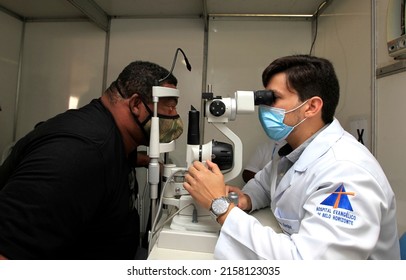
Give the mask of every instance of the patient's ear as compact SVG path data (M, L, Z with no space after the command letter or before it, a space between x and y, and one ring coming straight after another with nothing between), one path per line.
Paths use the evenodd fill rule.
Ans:
M137 116L140 114L140 107L142 103L141 99L138 94L133 94L129 99L129 106L132 113Z

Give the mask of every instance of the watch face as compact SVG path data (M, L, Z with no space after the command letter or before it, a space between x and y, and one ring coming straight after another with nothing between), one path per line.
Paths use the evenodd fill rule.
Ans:
M215 215L220 215L226 212L229 206L229 202L224 198L223 197L221 198L215 199L212 204L212 210Z

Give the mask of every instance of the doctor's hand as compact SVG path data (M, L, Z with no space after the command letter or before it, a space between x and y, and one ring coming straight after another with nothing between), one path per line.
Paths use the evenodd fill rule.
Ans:
M216 164L208 160L206 161L208 168L202 163L196 160L190 167L187 174L185 176L185 181L183 184L184 188L188 191L198 204L206 209L210 209L211 205L213 199L223 196L227 196L228 192L228 186L227 188L224 181L224 177L219 168Z
M238 194L238 207L243 210L247 211L251 210L252 206L250 197L243 192L240 188L232 186L228 186L228 191L230 192L234 192Z

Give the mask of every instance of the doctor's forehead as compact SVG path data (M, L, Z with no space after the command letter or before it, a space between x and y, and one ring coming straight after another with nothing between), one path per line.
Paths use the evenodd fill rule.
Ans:
M278 74L272 77L268 83L266 89L271 90L275 93L275 96L288 95L298 95L298 93L289 83L286 79L286 75L283 74L285 73L279 73L283 75L278 75Z

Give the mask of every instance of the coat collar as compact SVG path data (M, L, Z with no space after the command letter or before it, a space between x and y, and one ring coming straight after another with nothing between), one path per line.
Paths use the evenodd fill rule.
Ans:
M331 124L327 126L324 130L320 132L306 148L302 154L294 165L295 170L299 172L305 172L309 165L328 151L344 134L344 130L337 119L335 118Z

